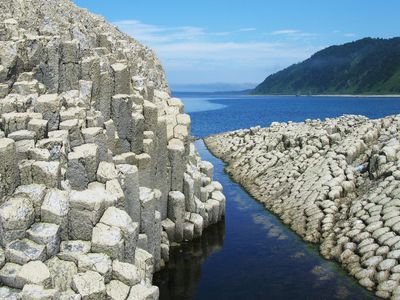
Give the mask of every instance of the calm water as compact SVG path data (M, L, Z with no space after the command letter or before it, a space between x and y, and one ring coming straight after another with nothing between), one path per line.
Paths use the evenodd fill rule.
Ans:
M224 223L212 227L206 231L202 238L172 251L169 267L155 275L155 283L160 287L161 299L324 299L370 299L375 297L362 288L335 263L324 260L318 253L316 247L305 243L236 184L224 172L224 166L222 162L211 155L201 140L196 142L202 158L212 162L215 167L215 178L223 184L227 198L226 219ZM338 116L345 113L363 114L373 118L400 113L400 99L316 98L290 97L244 97L200 98L183 98L186 110L192 116L192 133L200 137L215 133L258 125L268 125L273 121L302 121L308 118L321 118Z
M271 122L275 121L282 122L293 121L298 122L310 119L336 117L346 114L353 114L364 115L371 118L380 118L389 115L400 113L400 98L355 98L333 97L318 97L270 96L266 97L258 96L253 97L249 96L208 96L201 97L194 95L190 98L185 94L185 99L179 94L175 95L181 97L185 104L185 111L190 113L192 120L192 134L197 137L203 137L212 134L259 125L264 126L269 126Z

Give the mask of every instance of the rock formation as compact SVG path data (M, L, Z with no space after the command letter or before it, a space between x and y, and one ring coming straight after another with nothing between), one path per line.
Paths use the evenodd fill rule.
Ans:
M168 260L170 244L195 239L201 235L204 228L219 221L224 216L225 200L221 185L213 180L213 165L201 160L190 138L190 117L184 113L181 100L171 97L162 67L153 52L108 24L103 19L77 7L68 0L1 0L0 8L0 299L130 299L158 299L159 290L152 283L153 272L160 269Z
M366 288L375 291L378 297L400 299L400 145L399 141L400 115L373 120L360 116L344 116L336 119L316 120L308 120L303 123L273 123L267 128L256 127L246 130L240 130L209 137L205 141L211 151L228 163L227 171L268 209L278 215L281 220L307 241L320 244L320 253L329 259L336 259Z

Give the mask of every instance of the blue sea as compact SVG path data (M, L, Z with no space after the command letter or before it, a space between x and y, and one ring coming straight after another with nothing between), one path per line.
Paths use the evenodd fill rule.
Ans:
M196 137L204 137L208 135L259 125L264 126L269 126L273 121L282 122L290 121L299 122L309 119L322 119L340 116L344 114L351 114L362 115L372 118L380 118L389 115L400 114L400 98L377 97L372 98L350 97L309 97L303 96L299 97L291 96L243 96L223 95L217 96L213 95L183 94L176 93L175 96L180 97L183 101L185 105L185 111L191 115L192 121L192 134Z
M196 145L203 159L210 161L215 165L215 179L222 183L227 200L227 205L225 222L209 228L200 239L171 250L171 260L166 269L155 275L155 283L160 287L161 299L247 299L374 299L374 295L362 288L354 279L347 275L337 263L323 259L320 255L316 246L304 242L259 203L249 195L224 172L224 164L207 150L202 140L197 140ZM192 134L197 137L204 137L211 134L259 125L267 126L274 121L302 121L309 119L335 117L345 114L360 114L373 118L377 118L400 113L400 99L390 98L297 97L268 97L197 95L184 94L180 96L185 105L185 111L192 116Z

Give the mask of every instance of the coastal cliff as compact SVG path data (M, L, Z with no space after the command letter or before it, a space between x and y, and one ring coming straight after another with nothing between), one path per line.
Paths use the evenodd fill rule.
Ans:
M227 163L226 171L252 195L306 241L319 244L321 254L328 259L335 259L366 288L375 291L378 297L400 299L400 199L400 170L399 115L374 120L361 116L352 116L348 115L336 119L316 120L308 120L303 123L272 123L270 127L264 128L257 127L220 134L205 139L207 147L218 157Z
M153 52L99 17L77 7L68 0L3 0L0 4L0 279L0 299L158 299L159 289L152 285L152 274L168 262L170 245L198 238L205 228L221 220L225 211L225 198L220 184L213 180L213 165L201 160L190 138L190 119L179 99L171 97L163 68Z

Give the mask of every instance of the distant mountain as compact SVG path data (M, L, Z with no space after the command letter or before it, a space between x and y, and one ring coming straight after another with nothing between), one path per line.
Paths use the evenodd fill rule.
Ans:
M219 92L233 92L253 89L258 84L252 83L240 83L236 84L226 83L208 83L204 84L171 84L171 90L174 92L198 92L202 93Z
M264 81L253 90L252 94L299 94L303 95L328 94L400 94L400 38L382 39L365 38L360 40L342 45L329 47L316 53L308 59L267 77Z

